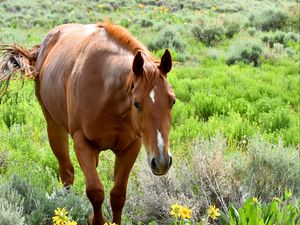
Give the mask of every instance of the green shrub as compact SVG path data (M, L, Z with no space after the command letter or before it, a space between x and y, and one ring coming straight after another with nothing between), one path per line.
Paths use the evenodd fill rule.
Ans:
M1 187L0 188L2 195L5 199L9 199L9 202L15 202L17 206L22 208L24 206L22 215L25 219L27 225L38 225L42 224L47 225L52 225L52 217L54 214L54 209L65 207L68 209L70 217L74 220L81 224L86 225L88 217L91 212L90 204L87 200L77 195L73 192L68 193L64 190L53 190L51 194L45 193L43 189L38 188L34 187L26 180L21 178L16 175L13 175L8 182ZM12 192L16 194L11 199L10 197Z
M220 58L220 51L216 49L212 48L209 48L206 53L206 55L207 57L212 59L216 59Z
M300 17L299 2L295 2L295 4L289 6L288 11L288 17L286 26L291 29L297 32L299 32L300 30L300 21L299 19Z
M254 36L256 33L257 32L255 27L249 27L247 30L250 36Z
M263 131L272 132L278 131L281 129L287 128L290 126L291 122L291 120L289 116L290 114L288 109L284 108L277 108L273 110L268 112L269 113L260 113L259 116L259 122L261 127Z
M185 47L184 43L182 41L178 32L173 28L169 27L160 31L158 35L154 41L149 43L148 46L149 50L154 51L167 48L175 49L177 51L183 51Z
M221 214L220 221L221 225L235 225L244 223L250 225L267 224L271 224L294 225L299 224L300 218L296 215L299 215L299 209L300 201L295 199L296 200L289 201L276 197L272 202L268 203L260 203L257 198L253 197L254 198L247 198L244 204L240 208L236 208L232 205L230 206L229 211L227 215L223 213Z
M150 20L146 19L142 19L141 22L141 26L145 28L148 27L152 27L153 26L153 22Z
M194 115L194 110L192 106L191 108L191 105L181 102L178 98L176 101L176 103L172 111L172 125L176 126L182 124L184 124L186 120Z
M213 25L202 25L200 26L194 26L191 30L193 36L198 40L209 46L212 45L216 44L224 40L225 36L225 30L223 26Z
M287 32L285 36L283 42L286 44L290 41L294 42L298 42L299 40L299 34L292 32Z
M272 48L273 48L275 43L279 43L285 46L287 46L289 42L296 42L298 41L298 37L296 33L292 32L285 33L281 31L278 31L274 33L267 33L263 35L262 34L261 40L267 44Z
M228 202L233 202L239 205L242 196L237 181L233 179L232 172L232 166L230 162L226 161L225 150L226 152L226 140L220 136L213 138L209 141L196 141L190 150L184 152L184 160L182 155L174 155L176 162L176 168L172 168L166 176L156 177L151 173L148 167L145 163L145 157L137 162L139 169L137 175L137 179L129 184L128 195L128 199L125 207L125 211L133 221L134 225L140 221L144 224L148 224L151 221L155 220L159 224L171 224L170 209L171 205L177 203L188 206L192 210L193 216L193 222L200 221L208 206L214 204L226 211Z
M251 41L238 41L240 42L235 43L231 46L229 51L228 51L226 56L225 59L226 64L230 65L234 64L238 62L242 62L246 64L252 64L256 67L260 65L260 58L262 51L262 47L259 43Z
M23 216L23 202L21 198L14 192L12 192L8 195L4 197L3 193L1 191L0 194L0 224L3 225L14 225L18 224L19 225L25 225L25 219Z
M8 156L9 158L8 150L0 150L0 175L5 173L6 169L7 171L8 163Z
M287 22L288 17L287 13L280 9L273 8L269 8L255 14L250 15L249 19L250 23L250 25L255 27L263 31L279 30L284 28Z
M228 113L229 107L227 102L224 98L218 97L214 95L209 95L201 93L197 93L192 97L191 102L195 109L195 115L200 119L207 121L211 116L216 115L225 115Z
M238 21L230 20L225 20L223 26L224 24L225 30L225 34L227 38L231 38L236 34L240 32L240 23Z
M236 170L236 174L239 176L243 174L241 179L246 192L247 192L252 196L256 196L263 201L268 201L272 200L274 196L282 196L287 189L291 189L295 194L297 196L299 196L300 190L300 174L298 173L300 168L299 161L299 156L296 148L283 147L282 141L275 145L267 143L258 139L252 139L247 147L247 158L240 170Z

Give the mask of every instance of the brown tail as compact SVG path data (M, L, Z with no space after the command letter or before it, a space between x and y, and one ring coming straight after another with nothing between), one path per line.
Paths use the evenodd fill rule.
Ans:
M35 68L35 66L40 47L36 46L28 50L16 44L10 45L0 45L0 56L2 56L2 59L0 59L0 93L4 94L7 90L9 83L11 79L21 79L22 81L25 79L34 79L37 75ZM16 71L20 71L20 74L15 73Z

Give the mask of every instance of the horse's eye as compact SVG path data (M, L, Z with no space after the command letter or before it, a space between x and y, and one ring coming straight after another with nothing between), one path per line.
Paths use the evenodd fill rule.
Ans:
M171 107L173 107L174 104L175 106L176 100L177 99L172 99L171 103Z
M134 100L133 104L135 108L139 111L141 110L141 103L139 101L135 100Z

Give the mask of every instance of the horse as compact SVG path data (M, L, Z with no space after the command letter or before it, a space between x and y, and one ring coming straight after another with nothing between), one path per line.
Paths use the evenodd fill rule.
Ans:
M1 46L3 59L0 63L0 80L7 87L16 70L20 70L24 77L35 80L35 93L45 117L50 146L58 162L59 173L61 181L65 187L70 187L74 181L74 169L70 158L68 144L68 136L72 136L76 157L85 176L86 194L94 210L87 222L92 225L103 225L105 221L101 209L104 198L104 187L98 175L97 170L100 152L110 149L115 153L114 176L114 185L110 193L110 200L113 216L113 222L120 225L122 212L126 198L126 192L129 175L143 144L147 153L147 161L153 173L159 176L167 173L172 164L172 158L169 148L169 132L171 124L171 111L175 101L175 95L166 78L172 67L172 60L170 52L166 49L161 59L157 58L123 27L113 24L109 21L88 25L76 24L66 24L55 27L46 36L42 44L28 50L16 44Z

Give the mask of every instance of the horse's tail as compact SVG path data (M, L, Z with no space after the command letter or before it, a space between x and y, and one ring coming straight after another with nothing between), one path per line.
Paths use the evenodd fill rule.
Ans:
M0 59L0 93L4 94L6 92L10 82L10 80L15 79L21 79L22 81L25 79L34 79L38 75L36 69L36 62L40 47L36 46L30 49L26 49L16 44L10 45L0 45L0 56L2 56L2 59ZM21 73L16 73L18 71Z

